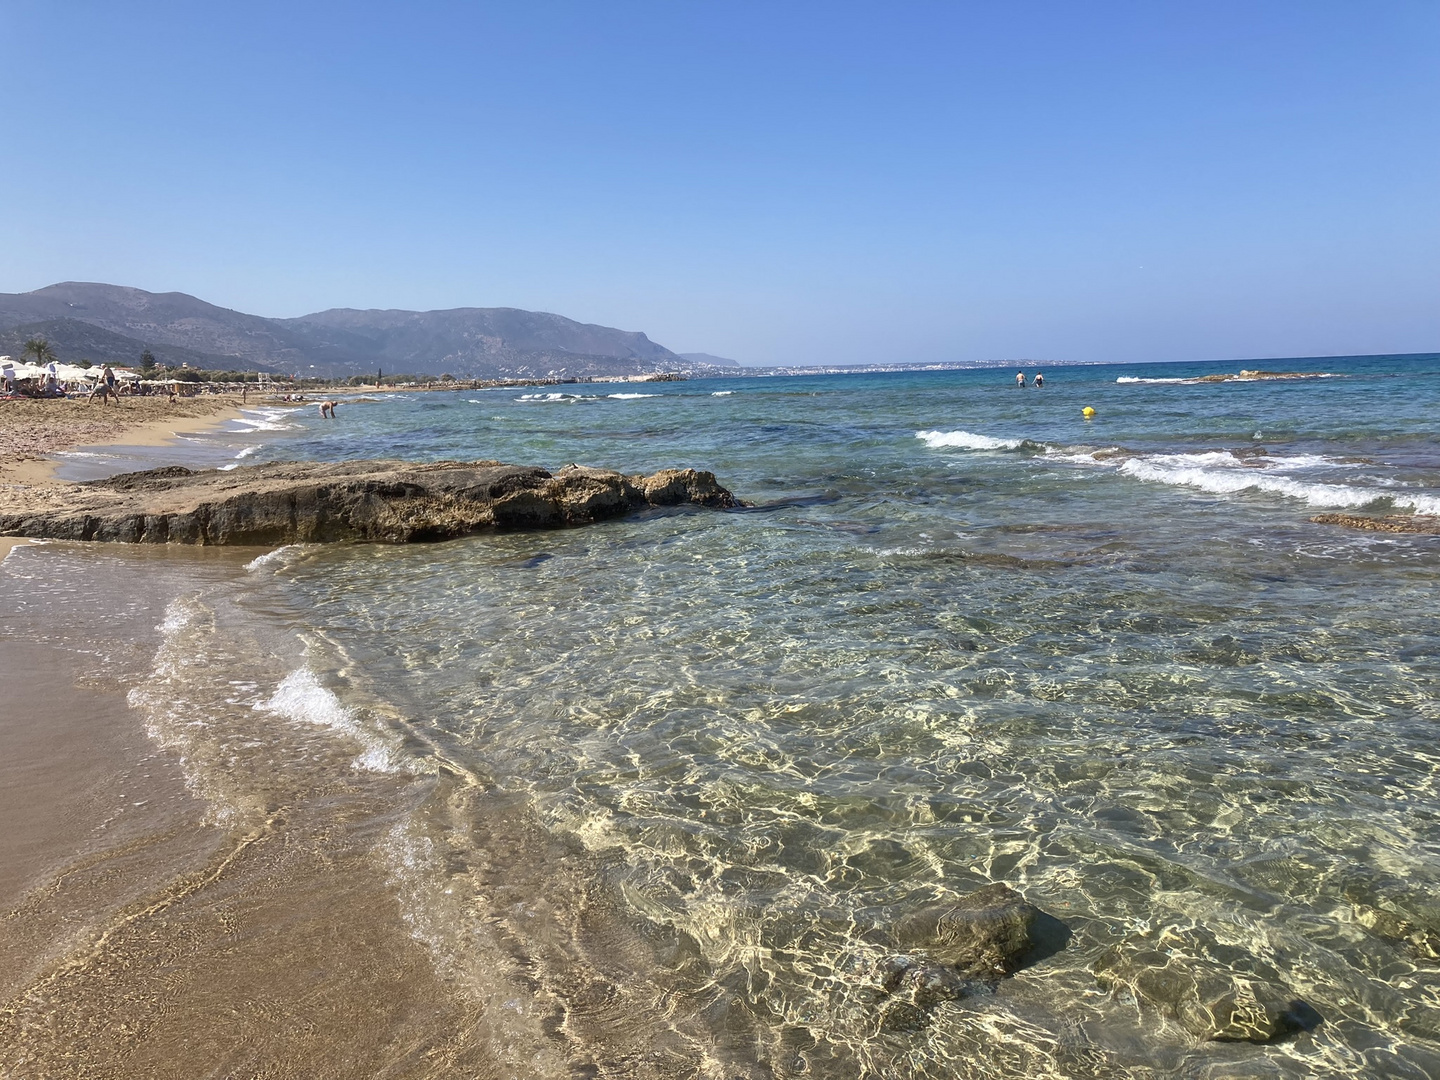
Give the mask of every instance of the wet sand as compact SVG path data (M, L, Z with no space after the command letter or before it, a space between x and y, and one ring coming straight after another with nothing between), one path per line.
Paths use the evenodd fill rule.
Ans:
M395 819L431 790L429 779L331 770L323 787L270 784L266 804L224 820L187 786L182 756L154 745L125 694L146 675L167 593L153 573L176 561L147 551L133 578L106 575L109 612L89 634L71 625L77 614L18 608L0 633L0 802L0 1076L33 1078L192 1078L198 1076L309 1077L555 1075L552 1046L537 1026L527 1041L506 1023L502 1039L494 1029L501 1003L524 992L498 969L489 983L493 997L457 992L408 925L378 846ZM71 544L15 555L40 573Z
M0 819L7 825L0 833L0 909L7 909L61 862L127 832L131 819L154 818L157 802L184 818L197 816L177 775L154 760L146 735L122 695L75 684L80 669L75 656L57 648L13 640L0 640L0 696L7 705L0 717ZM0 971L14 974L17 964L1 960Z

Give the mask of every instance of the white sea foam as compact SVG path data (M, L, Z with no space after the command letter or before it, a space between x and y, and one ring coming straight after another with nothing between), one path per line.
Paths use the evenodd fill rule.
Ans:
M10 557L15 551L24 546L38 546L47 544L49 541L33 539L28 539L17 543L5 551L4 555L0 555L0 561Z
M721 391L711 392L711 396L730 396L735 392L731 390Z
M1115 455L1123 452L1119 446L1102 447L1078 445L1060 447L1048 445L1045 449L1046 459L1051 461L1087 465L1095 465L1103 462L1096 455Z
M307 668L302 667L292 672L282 680L270 698L255 705L256 710L268 712L292 721L325 727L349 736L361 743L364 749L354 763L357 767L373 771L394 771L393 751L384 741L365 731L358 722L353 712Z
M1120 384L1206 384L1219 381L1232 382L1290 381L1304 379L1336 378L1341 376L1336 373L1310 373L1306 372L1277 376L1247 376L1235 375L1220 381L1209 377L1133 377L1127 376L1117 377L1116 382Z
M1227 452L1207 452L1195 454L1172 454L1141 456L1122 461L1118 466L1121 473L1143 481L1188 487L1214 494L1235 494L1249 491L1264 492L1298 500L1317 508L1359 508L1386 500L1397 508L1408 508L1420 513L1440 514L1440 496L1340 483L1323 483L1288 475L1292 471L1332 466L1340 463L1308 455L1291 458L1267 458L1242 460Z
M354 721L350 712L331 691L324 687L311 670L302 667L293 671L283 679L269 700L256 704L257 709L282 715L290 719L346 731L353 730Z
M187 627L195 617L196 613L189 600L185 598L178 598L171 601L167 606L161 621L156 628L164 637L168 639Z
M656 397L656 394L640 393L614 393L607 396L613 399L627 400Z
M242 410L242 415L231 422L242 426L241 431L271 431L292 430L296 428L296 424L281 422L291 411L287 409L271 408L255 410Z
M302 550L302 545L296 544L288 544L257 557L246 564L245 569L252 572L259 570L265 567L284 562L293 554Z
M1356 509L1378 503L1423 514L1440 514L1440 493L1413 490L1394 478L1370 475L1331 480L1321 478L1362 463L1354 460L1314 454L1238 456L1230 451L1214 451L1126 456L1121 448L1098 449L1092 446L1044 447L1046 461L1110 469L1142 481L1192 488L1218 495L1261 492L1299 500L1312 507ZM974 450L1004 450L1037 445L1026 440L1004 440L962 431L923 431L916 434L931 447L955 447Z
M555 393L531 394L523 394L515 400L523 402L538 402L545 403L578 400L582 395L557 392Z
M1023 445L1023 440L1012 440L1000 439L959 430L947 432L933 430L916 432L916 437L922 440L931 448L956 448L974 450L1002 450L1017 449Z

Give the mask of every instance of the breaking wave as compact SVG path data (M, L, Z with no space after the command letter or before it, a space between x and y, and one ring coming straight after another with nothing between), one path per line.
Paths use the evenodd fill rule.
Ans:
M239 431L273 431L294 430L298 425L282 422L291 410L278 408L269 408L257 410L242 410L242 415L231 422L239 426Z
M1188 487L1213 494L1236 494L1250 491L1263 492L1299 500L1314 508L1362 508L1382 501L1423 514L1440 514L1440 496L1389 488L1383 490L1347 483L1325 483L1289 474L1295 471L1341 466L1345 463L1308 455L1294 458L1242 459L1224 451L1187 454L1164 454L1133 457L1119 463L1119 472L1142 481Z
M915 438L923 440L929 448L956 448L974 450L1009 450L1018 449L1026 444L1026 440L1014 439L1001 439L960 430L946 432L932 430L916 432Z

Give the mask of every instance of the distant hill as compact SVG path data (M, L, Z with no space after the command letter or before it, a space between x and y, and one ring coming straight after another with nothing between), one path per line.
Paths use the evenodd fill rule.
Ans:
M710 364L687 360L649 340L645 334L578 322L557 315L506 308L464 308L429 312L335 309L291 319L272 319L222 308L183 293L158 293L108 284L68 282L21 294L0 294L0 342L42 334L64 359L134 363L146 346L163 362L227 369L266 370L331 377L370 373L382 368L390 373L451 374L462 377L619 375L668 371L703 372Z
M567 375L624 374L681 368L679 356L652 342L643 334L576 322L557 315L506 308L465 308L427 312L337 309L277 322L300 341L314 363L329 363L365 372L381 366L391 370L447 372L463 376L502 374L531 376L563 371Z
M130 367L138 366L147 348L160 364L178 367L185 364L198 368L218 369L275 370L270 365L240 365L232 358L176 346L145 341L113 332L92 324L66 318L41 321L0 329L0 354L21 358L24 341L37 337L44 338L51 346L62 363L75 363L87 360L96 365L107 363Z

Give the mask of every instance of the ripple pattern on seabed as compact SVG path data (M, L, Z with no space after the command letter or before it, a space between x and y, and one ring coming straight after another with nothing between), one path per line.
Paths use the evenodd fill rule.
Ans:
M435 748L524 800L554 834L571 837L637 925L676 935L648 975L679 1014L699 1016L712 1034L701 1060L762 1063L779 1075L1052 1076L1195 1074L1430 1076L1440 1071L1433 1009L1440 986L1433 954L1436 911L1435 656L1433 540L1320 531L1303 523L1312 488L1356 488L1345 504L1388 507L1387 495L1434 496L1440 474L1421 401L1343 378L1283 386L1115 384L1113 368L1072 393L1065 374L1029 397L961 376L953 380L772 380L720 399L709 386L664 386L643 412L549 411L527 424L427 423L429 453L560 462L588 458L639 470L694 455L751 499L778 499L773 510L720 517L684 515L556 536L489 538L426 551L350 550L326 553L285 576L377 693L393 695ZM988 880L1008 881L1075 930L1071 947L981 997L942 1004L912 1028L888 1026L874 973L885 927L919 903L955 897ZM1302 999L1324 1019L1316 1029L1267 1047L1198 1041L1180 1004L1152 991L1168 978L1217 978ZM1080 420L1081 402L1099 404L1102 423ZM564 999L563 972L546 983Z
M822 543L798 520L749 525L681 518L566 537L535 562L535 537L456 545L438 552L350 551L328 562L323 587L350 598L365 580L368 604L326 614L341 639L404 642L391 672L378 654L363 661L372 679L417 687L413 703L439 742L532 798L546 823L612 860L611 882L640 918L681 931L699 955L694 1001L723 986L731 996L715 1024L765 1034L767 1059L783 1074L820 1060L837 1075L866 1068L990 1076L998 1054L1013 1075L1073 1075L1087 1061L1119 1073L1195 1066L1193 1039L1166 1017L1098 989L1093 968L1106 951L1165 950L1173 961L1276 980L1319 1010L1327 1022L1301 1042L1260 1049L1207 1046L1203 1057L1238 1068L1259 1056L1284 1073L1345 1075L1364 1068L1419 1076L1434 1068L1433 1032L1411 999L1435 992L1435 973L1362 925L1367 912L1397 910L1418 923L1433 915L1434 864L1423 809L1434 804L1434 667L1410 659L1431 632L1416 593L1378 616L1359 575L1342 589L1278 580L1243 604L1217 602L1210 584L1157 568L1117 577L1112 551L1073 554L1070 567L967 565L964 553L879 554L832 529ZM1073 949L1006 984L994 999L943 1006L920 1032L890 1032L877 1025L873 930L920 902L953 897L986 880L1009 880L1078 930ZM1305 642L1290 633L1297 619L1315 628ZM437 578L456 588L421 599ZM536 617L537 598L562 618Z

